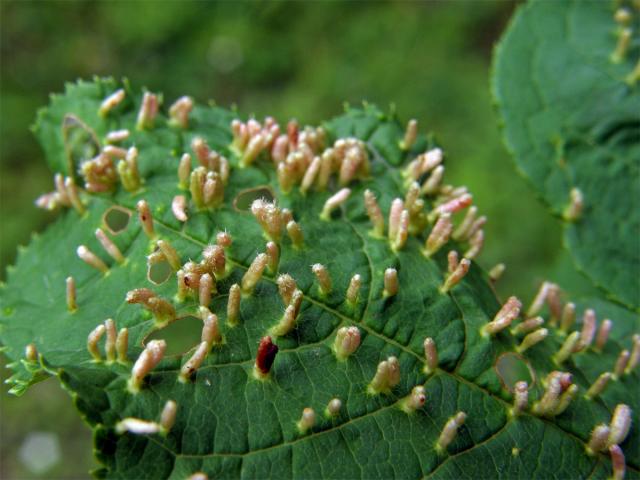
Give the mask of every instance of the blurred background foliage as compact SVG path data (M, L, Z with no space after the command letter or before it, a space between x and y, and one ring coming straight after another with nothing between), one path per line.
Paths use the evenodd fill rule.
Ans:
M56 216L36 209L32 203L39 194L52 189L52 174L46 168L39 148L29 130L37 109L48 102L48 93L62 91L64 82L96 75L128 77L134 86L163 92L168 102L186 93L201 101L212 99L222 106L236 105L242 114L273 115L282 121L294 116L302 123L315 123L341 112L345 101L354 105L366 101L388 108L393 104L401 119L418 118L421 129L433 131L447 153L447 182L468 185L481 211L489 216L481 265L487 269L499 261L507 264L507 271L499 286L500 295L515 293L528 302L543 277L578 286L581 282L562 253L560 223L551 217L517 173L502 143L489 88L491 52L516 5L513 1L365 2L223 2L151 1L85 2L67 1L31 2L1 1L0 210L0 280L6 277L5 267L13 263L18 245L28 243L32 232L41 230ZM67 397L53 379L37 386L19 400L2 393L1 478L83 478L92 464L89 430L77 420ZM21 453L33 431L54 432L61 460L43 468L21 461Z

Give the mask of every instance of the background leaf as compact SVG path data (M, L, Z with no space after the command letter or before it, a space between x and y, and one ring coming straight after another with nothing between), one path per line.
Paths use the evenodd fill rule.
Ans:
M584 194L584 213L578 221L565 224L565 245L579 268L610 297L635 309L640 305L640 284L636 276L640 268L640 191L639 172L640 145L638 141L640 90L637 83L631 84L626 80L637 62L640 40L635 29L625 60L618 63L611 60L621 28L613 20L613 3L574 0L563 2L532 1L518 11L497 50L494 69L494 93L503 122L507 146L513 153L518 167L556 215L560 215L569 202L570 190L577 186Z

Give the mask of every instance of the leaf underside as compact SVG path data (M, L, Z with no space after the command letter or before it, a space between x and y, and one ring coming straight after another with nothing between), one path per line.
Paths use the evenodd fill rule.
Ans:
M127 127L132 133L123 146L137 145L143 189L132 194L119 187L114 194L91 195L85 216L69 211L20 253L1 291L0 339L12 361L17 392L45 373L56 374L95 433L95 453L104 466L94 474L109 478L185 478L199 470L214 478L605 478L611 471L608 455L587 456L584 448L594 424L608 422L617 403L628 403L634 411L632 430L622 446L628 462L628 478L639 478L638 372L623 376L592 401L581 396L602 371L611 370L621 348L628 348L628 337L638 319L623 308L610 313L621 324L600 354L590 350L573 356L561 369L570 371L581 393L562 415L544 419L528 413L511 418L512 395L502 384L494 366L500 354L512 351L519 340L504 331L492 339L481 337L480 330L501 307L484 273L474 263L465 279L445 295L438 291L447 270L446 247L429 260L420 251L428 231L410 237L405 249L394 252L386 241L373 237L362 199L365 188L374 190L385 215L393 198L405 196L400 168L428 146L423 137L409 153L398 148L404 129L396 119L372 106L350 110L325 124L330 141L352 135L365 141L371 162L371 179L351 183L352 195L329 221L318 220L324 201L338 189L301 195L297 187L284 195L269 160L261 159L242 169L230 148L232 112L216 107L195 106L187 129L171 128L161 115L152 130L138 131L134 126L141 99L125 84L128 99L104 119L96 114L102 100L120 86L112 79L72 84L41 113L35 130L53 171L71 174L62 131L64 117L72 113L102 140L107 132ZM153 250L136 217L135 204L142 198L151 206L157 233L175 247L183 261L200 261L203 247L215 241L216 233L225 229L234 239L226 254L232 272L221 281L209 307L221 320L224 343L215 347L189 383L176 382L180 367L194 350L166 358L146 378L140 393L132 396L125 387L132 365L94 363L86 350L87 334L107 317L129 330L129 359L138 357L144 339L158 328L139 306L124 302L127 290L148 287L170 300L177 294L174 277L158 287L147 280L146 256ZM284 235L278 272L292 275L305 296L296 329L275 341L280 349L268 380L255 380L252 371L258 342L282 316L284 307L271 272L262 277L252 295L241 298L241 323L233 328L225 325L228 288L239 281L256 254L264 251L266 240L252 214L234 209L233 199L245 189L268 185L280 206L290 208L305 233L305 248L296 250ZM180 223L169 208L173 196L186 193L178 188L176 172L178 160L196 135L230 160L232 168L223 206L210 212L190 210L188 222ZM178 403L177 421L167 436L116 434L113 426L125 416L155 420L169 398ZM114 205L133 212L126 231L112 237L126 257L125 264L115 264L103 251L94 236L105 212ZM540 380L557 367L550 359L565 337L553 326L549 337L523 354L535 374L529 403L539 399L544 389ZM399 359L402 379L389 395L370 395L366 391L380 361L394 354ZM362 333L362 346L344 362L337 361L331 349L337 328L356 324ZM434 448L445 422L458 411L467 412L467 421L444 453ZM98 254L111 267L105 276L76 258L74 249L82 243ZM403 412L398 403L418 384L425 384L426 405L411 415ZM439 369L430 376L424 374L423 338L432 336L438 347ZM310 268L316 262L327 266L334 284L331 295L321 296ZM396 297L382 298L383 271L391 266L397 268L401 287ZM343 295L354 273L362 275L360 300L354 309L345 303ZM70 313L65 304L65 277L72 275L78 284L78 310ZM310 432L301 435L295 426L304 407L312 407L319 418ZM38 369L20 360L26 344L35 343L42 360ZM334 420L321 415L329 399L340 397L344 408ZM196 302L175 303L180 318L197 314Z
M631 83L628 78L639 60L640 38L636 27L626 57L618 63L611 60L622 27L614 22L615 2L572 0L562 2L532 1L518 11L496 51L493 80L494 95L504 124L505 139L519 169L556 214L560 215L569 202L571 188L578 188L584 195L584 210L578 221L565 223L564 242L577 267L611 298L637 311L640 306L640 181L640 114L640 82ZM638 11L630 7L637 28Z

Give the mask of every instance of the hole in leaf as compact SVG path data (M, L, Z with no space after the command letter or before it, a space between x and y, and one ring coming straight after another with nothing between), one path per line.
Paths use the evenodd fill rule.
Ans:
M504 387L512 393L516 383L520 381L526 381L530 389L535 381L535 374L528 361L518 353L508 352L501 355L496 362L495 369Z
M131 216L131 212L121 207L115 206L110 208L103 214L103 223L106 228L111 234L116 235L124 231L128 226Z
M90 159L96 156L100 150L100 143L98 138L94 131L75 115L68 114L64 116L62 128L63 132L63 138L67 160L68 174L72 176L75 170L75 166L79 165L82 161Z
M167 281L172 274L173 270L169 263L165 260L160 261L152 263L148 265L148 280L152 283L158 285L162 284Z
M275 198L275 194L269 186L262 186L244 190L237 194L233 202L234 208L239 211L249 211L254 200L259 199L264 199L265 201L272 202Z
M189 315L175 320L164 327L153 331L147 335L143 341L143 347L148 341L159 339L164 339L168 345L165 354L170 356L181 355L195 347L200 343L203 324L202 320L194 316Z

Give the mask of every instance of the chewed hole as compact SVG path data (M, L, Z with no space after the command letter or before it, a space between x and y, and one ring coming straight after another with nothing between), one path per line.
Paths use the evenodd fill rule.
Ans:
M170 356L181 355L195 347L200 343L203 324L202 320L194 316L189 315L175 320L164 327L153 331L144 338L143 343L144 347L150 340L162 339L166 341L167 347L165 354Z
M164 283L172 276L173 270L169 263L165 260L163 260L158 262L152 263L148 265L148 269L147 276L149 281L154 284L159 285Z
M131 212L121 207L115 206L110 208L103 214L103 224L111 234L116 235L127 229L131 216Z
M94 131L75 115L68 114L64 117L62 126L65 151L67 156L69 172L70 174L75 170L75 166L79 165L82 161L90 159L96 156L100 150L100 143L97 136Z
M495 369L504 387L512 393L516 383L520 381L526 381L530 389L535 381L535 374L528 361L520 355L512 352L508 352L501 355L496 362Z
M249 211L252 204L256 199L263 199L271 203L275 198L275 194L269 186L261 186L241 191L235 197L233 203L234 208L239 211Z

